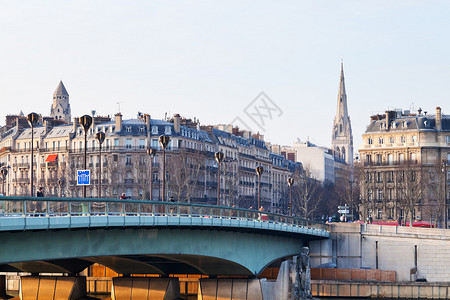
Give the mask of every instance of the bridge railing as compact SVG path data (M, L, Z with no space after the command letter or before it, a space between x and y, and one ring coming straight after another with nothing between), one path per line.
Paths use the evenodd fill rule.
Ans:
M251 221L281 223L296 226L312 228L329 231L329 225L301 218L288 216L274 213L232 207L187 203L162 202L156 201L112 199L78 198L47 198L25 197L0 197L0 218L7 217L24 217L85 216L165 216L219 218L253 220Z

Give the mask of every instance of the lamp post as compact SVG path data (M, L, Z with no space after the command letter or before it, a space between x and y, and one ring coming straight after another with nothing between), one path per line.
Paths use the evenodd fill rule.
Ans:
M82 115L84 116L80 117L80 122L84 129L85 136L84 149L84 170L88 169L87 168L87 134L90 127L92 123L92 117L88 115ZM83 188L83 197L86 198L86 185L84 185Z
M99 143L99 159L98 180L99 187L98 190L98 198L102 198L101 193L102 184L101 182L102 178L101 174L101 162L102 164L101 157L102 143L104 142L105 138L105 133L103 132L99 132L96 134L96 138Z
M64 181L63 179L58 179L58 180L57 182L60 189L60 197L62 198L63 196L62 185L63 187Z
M6 168L2 168L0 172L1 172L2 178L2 194L5 195L5 187L4 187L7 174L8 174L8 170Z
M31 127L31 168L30 166L31 172L31 178L30 176L31 182L31 189L30 194L32 198L34 196L33 192L34 182L33 177L34 179L34 171L33 167L34 163L34 151L33 153L34 145L34 128L37 124L39 117L37 113L31 112L33 113L28 114L27 116L27 120L29 124Z
M444 227L446 230L448 226L447 205L447 162L445 161L443 161L442 168L444 181L443 184L444 189L443 187L444 192L443 199L444 217Z
M219 151L215 153L215 159L218 165L218 171L217 178L218 176L217 191L217 206L221 205L220 204L220 163L223 161L224 157L224 153Z
M163 175L162 194L162 200L164 203L165 199L165 179L166 175L165 170L165 150L169 143L171 137L163 135L159 137L159 141L161 146L163 149Z
M259 166L255 169L258 176L258 205L257 209L261 208L260 207L260 203L261 187L261 176L264 170L262 166Z
M294 179L291 177L289 177L287 181L288 183L290 193L289 194L289 215L292 216L292 187L294 184Z
M156 149L152 148L148 148L147 151L148 154L150 158L150 171L149 188L149 199L150 201L153 199L152 194L152 188L153 170L153 159L156 154Z

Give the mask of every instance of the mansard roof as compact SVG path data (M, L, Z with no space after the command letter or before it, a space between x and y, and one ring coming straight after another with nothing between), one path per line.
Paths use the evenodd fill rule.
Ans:
M370 124L366 128L365 134L374 133L398 132L407 131L436 131L436 121L434 115L420 115L418 116L403 116L397 117L389 121L389 124L386 124L386 120L385 118L378 120L372 120ZM442 131L450 131L450 120L449 116L442 115Z

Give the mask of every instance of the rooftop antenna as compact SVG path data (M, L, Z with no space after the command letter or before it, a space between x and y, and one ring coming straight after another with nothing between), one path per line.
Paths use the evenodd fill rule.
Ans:
M120 107L120 103L122 103L122 101L118 101L120 102L117 102L118 106L118 111L120 114L121 110Z

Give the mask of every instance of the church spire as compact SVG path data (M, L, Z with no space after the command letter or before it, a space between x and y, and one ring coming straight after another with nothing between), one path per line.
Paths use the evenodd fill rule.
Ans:
M71 119L71 110L69 102L69 95L62 81L60 81L53 95L53 100L51 108L51 112L50 114L53 118L58 120L62 120L66 123L70 123Z
M347 101L347 96L345 86L345 80L343 67L343 63L341 60L341 67L339 87L338 95L337 100L337 109L335 118L333 126L332 139L332 145L336 160L341 160L350 165L354 164L353 163L353 141L350 118L348 114Z

